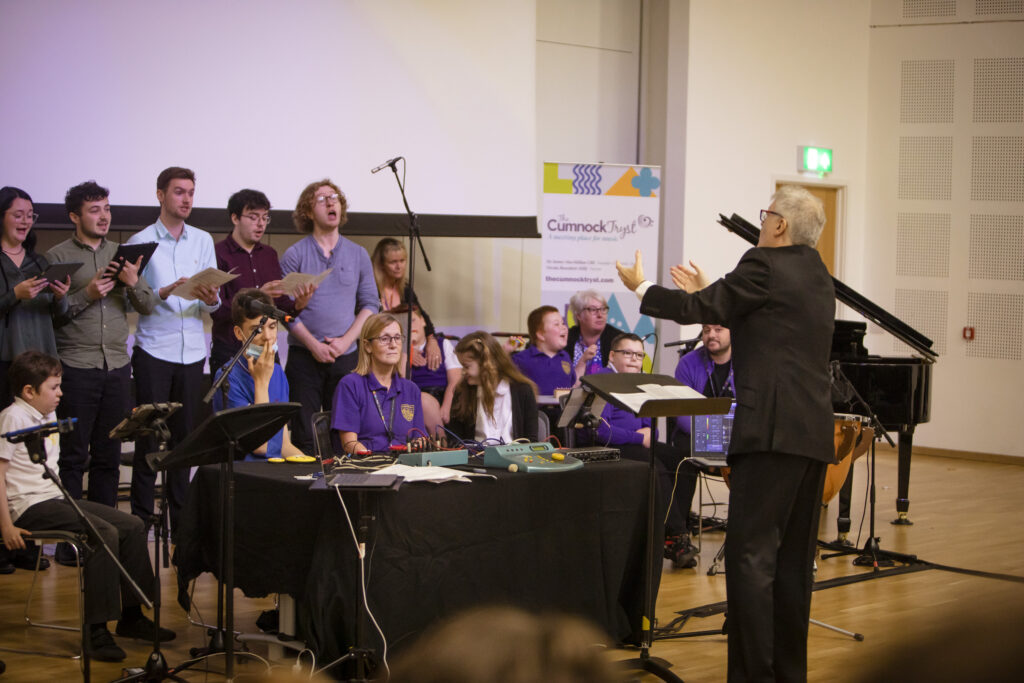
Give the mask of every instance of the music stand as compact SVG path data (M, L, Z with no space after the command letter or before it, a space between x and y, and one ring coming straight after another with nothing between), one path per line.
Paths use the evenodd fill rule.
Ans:
M147 454L147 461L154 470L164 470L175 467L189 467L224 463L226 483L220 534L225 543L221 569L224 581L224 600L223 629L226 658L226 680L231 681L234 676L233 571L234 497L233 462L265 443L278 432L301 407L300 403L270 403L226 409L210 416L182 442L168 454ZM174 673L201 661L203 656L186 662L169 673ZM218 614L218 625L222 623L222 615Z
M672 377L633 373L605 373L585 376L580 381L606 401L639 417L665 417L728 413L732 402L731 398L706 398ZM641 652L638 658L624 660L622 664L634 669L639 668L667 682L682 683L681 679L669 670L671 665L665 660L649 656L652 642L655 604L653 592L652 557L654 551L656 476L653 448L650 452L648 487L647 531L645 543L643 613L641 617Z

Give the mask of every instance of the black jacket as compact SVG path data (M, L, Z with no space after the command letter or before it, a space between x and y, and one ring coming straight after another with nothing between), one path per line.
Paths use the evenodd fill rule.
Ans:
M603 366L608 366L612 342L618 335L626 333L611 325L606 325L600 336L601 356L601 361ZM566 349L571 357L574 355L574 349L581 336L580 326L577 324L569 329L567 339Z

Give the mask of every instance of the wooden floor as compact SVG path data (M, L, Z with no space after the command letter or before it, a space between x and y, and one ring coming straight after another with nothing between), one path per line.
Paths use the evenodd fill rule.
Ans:
M815 592L812 602L812 618L865 635L862 642L812 624L809 637L809 678L813 681L856 681L884 663L885 656L906 651L919 639L941 639L959 630L994 641L1007 636L996 628L1004 616L1024 614L1024 584L934 569L898 576L890 576ZM1024 487L1024 467L929 456L914 457L910 490L912 526L893 526L896 477L895 456L888 453L878 456L878 520L876 532L884 549L913 554L932 563L967 569L1024 576L1024 510L1021 503ZM666 563L657 608L659 626L666 626L679 611L725 600L725 575L708 576L705 572L724 535L719 532L704 535L704 551L697 569L676 570ZM71 653L77 634L24 627L21 612L32 574L19 569L14 575L0 577L0 647L45 647ZM725 680L726 638L721 634L655 642L650 654L668 660L677 675L691 683ZM74 570L54 565L40 576L40 599L33 608L33 618L73 624L77 615ZM173 569L163 570L164 625L176 629L179 638L162 649L172 667L188 658L188 648L205 644L205 630L190 624L176 602ZM2 681L74 680L80 678L77 661L0 652L8 667ZM254 631L258 613L273 606L272 599L252 600L239 596L236 600L236 626L243 631ZM818 560L818 581L871 572L852 565L849 557ZM852 541L856 540L863 509L866 458L856 464ZM197 599L204 618L213 619L213 580L207 575L198 582ZM150 644L118 640L129 654L124 665L142 667L152 648ZM122 664L93 663L93 680L111 680L121 674ZM690 619L682 631L721 629L722 616ZM835 504L823 516L820 538L831 541L836 535ZM222 680L219 674L193 668L182 676L188 680ZM944 649L955 651L964 633L942 640ZM720 484L712 484L712 493L718 500L727 500L727 493ZM255 644L252 651L264 657L268 653L264 644ZM636 651L616 650L615 658L633 657ZM209 665L212 672L223 671L222 658ZM866 520L859 545L868 538ZM255 672L261 665L257 664L245 670ZM1019 632L1009 636L1019 642Z

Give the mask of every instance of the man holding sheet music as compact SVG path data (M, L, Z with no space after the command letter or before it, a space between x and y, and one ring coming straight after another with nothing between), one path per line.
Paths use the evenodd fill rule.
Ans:
M632 267L616 264L623 283L642 298L641 312L681 323L708 323L729 326L732 337L736 408L728 459L732 469L729 517L725 559L728 600L728 681L806 681L806 650L814 554L825 469L834 456L832 413L828 365L835 311L832 279L814 248L826 218L820 202L802 188L786 185L777 191L769 208L761 212L762 227L758 246L748 251L731 273L709 285L698 268L672 267L673 281L685 292L666 289L644 280L639 251Z
M160 207L160 216L156 222L131 237L127 244L155 242L159 245L141 274L159 297L153 312L139 320L132 357L137 403L179 402L183 406L167 421L172 434L170 447L183 440L195 425L201 399L203 367L206 360L206 344L202 314L215 312L221 304L217 287L205 284L190 288L185 298L175 294L175 290L201 271L216 267L214 244L210 234L185 223L192 210L196 177L190 169L170 166L158 175L156 192ZM157 448L155 441L148 437L135 442L130 511L147 522L153 513L155 473L146 462L145 455ZM171 526L175 528L188 486L188 469L167 470L167 489Z
M58 418L78 418L75 430L61 435L59 470L62 483L75 498L82 498L84 474L89 473L88 500L116 508L121 458L120 441L110 438L109 433L126 415L131 405L131 370L127 348L128 326L127 311L129 306L143 316L150 314L156 303L156 295L138 271L144 257L120 264L115 259L119 244L105 239L112 225L108 190L91 180L70 188L65 195L65 208L75 228L74 235L51 249L46 255L50 263L82 263L71 276L67 312L54 319L55 339L62 366L62 399L57 409Z
M211 377L232 357L241 344L234 335L231 308L226 302L232 302L236 293L242 289L257 288L274 298L274 306L293 316L297 315L306 305L316 286L309 284L287 293L281 279L282 274L277 252L271 247L260 242L270 225L270 201L262 191L243 189L233 194L229 199L227 209L233 225L232 233L215 245L217 266L220 270L237 274L237 278L221 286L220 298L225 304L212 313L212 340L210 358Z
M364 321L379 310L379 298L369 254L363 247L340 235L339 229L347 220L347 202L345 196L332 181L326 179L308 184L300 195L293 216L296 231L307 235L287 249L281 260L282 272L287 276L292 273L315 275L327 274L289 331L289 351L285 370L290 389L290 399L302 405L300 413L290 424L294 444L305 453L314 452L311 418L318 411L331 409L335 390L342 377L355 369L359 357L355 352Z

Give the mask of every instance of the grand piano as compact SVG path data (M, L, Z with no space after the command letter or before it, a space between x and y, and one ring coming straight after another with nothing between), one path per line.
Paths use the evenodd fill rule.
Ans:
M930 401L932 368L938 356L932 349L933 341L833 277L833 282L837 299L907 344L916 355L901 357L871 355L863 345L866 322L836 320L831 360L837 361L842 372L876 415L886 431L898 433L898 474L895 524L909 525L909 482L913 436L916 425L930 421ZM736 214L729 217L720 214L719 223L752 244L757 245L760 229ZM849 510L852 470L850 476L840 492L839 532L842 539L849 530L850 520ZM856 402L833 394L834 412L864 415L866 411Z

